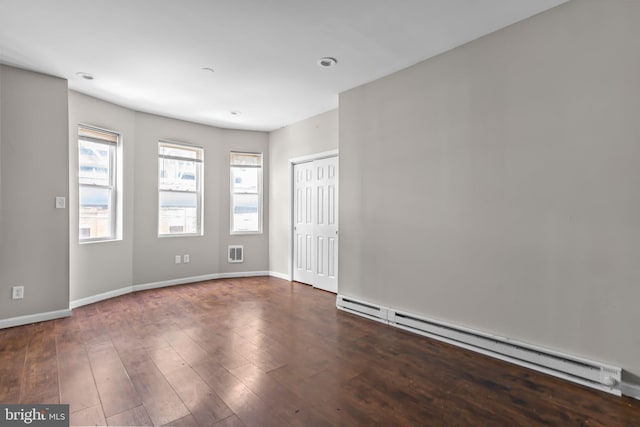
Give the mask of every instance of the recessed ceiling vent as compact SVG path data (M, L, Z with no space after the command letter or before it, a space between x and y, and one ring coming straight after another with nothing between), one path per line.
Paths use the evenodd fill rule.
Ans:
M325 68L329 68L334 66L337 64L337 60L335 58L329 57L321 57L317 62L317 64L321 67Z
M241 245L229 245L228 248L228 262L231 263L242 263L243 261L243 246Z
M95 76L89 73L85 72L77 72L76 74L77 76L86 80L92 80L96 77Z

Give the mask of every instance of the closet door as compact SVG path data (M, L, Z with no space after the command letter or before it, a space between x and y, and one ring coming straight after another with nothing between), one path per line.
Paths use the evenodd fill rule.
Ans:
M315 219L314 228L314 261L315 272L313 285L321 289L337 293L338 236L338 157L331 157L313 162L315 179L314 188L315 195L314 206Z
M294 274L293 279L332 292L337 292L338 269L338 157L330 157L310 162L294 165L294 193L293 197L294 207L294 222L293 226L294 246L293 256Z
M313 285L314 268L313 267L313 233L314 229L313 210L313 162L294 165L294 193L293 197L294 209L293 233L294 239L294 247L293 258L294 271L293 280L308 284Z

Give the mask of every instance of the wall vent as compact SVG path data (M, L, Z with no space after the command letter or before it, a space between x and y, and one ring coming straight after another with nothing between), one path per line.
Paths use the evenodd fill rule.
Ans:
M244 253L242 245L229 245L228 248L228 262L231 263L242 263L243 261L243 253Z
M616 395L621 396L622 369L617 367L561 353L533 345L435 320L425 318L338 295L336 305L339 309L409 331L535 370Z

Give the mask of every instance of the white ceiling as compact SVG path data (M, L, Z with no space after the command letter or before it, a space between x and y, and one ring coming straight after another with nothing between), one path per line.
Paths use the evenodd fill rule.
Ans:
M394 72L562 3L567 0L185 0L0 0L0 62L69 79L71 89L137 110L228 128L259 130L272 130L337 107L339 93ZM339 64L329 69L320 68L315 62L322 56L336 57ZM78 78L76 72L87 72L96 76L92 82ZM210 66L215 72L203 71Z

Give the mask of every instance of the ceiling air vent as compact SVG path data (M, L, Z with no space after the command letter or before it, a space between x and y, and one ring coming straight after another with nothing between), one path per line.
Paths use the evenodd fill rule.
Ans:
M242 263L243 261L243 246L241 245L232 245L228 246L228 262L231 263Z

